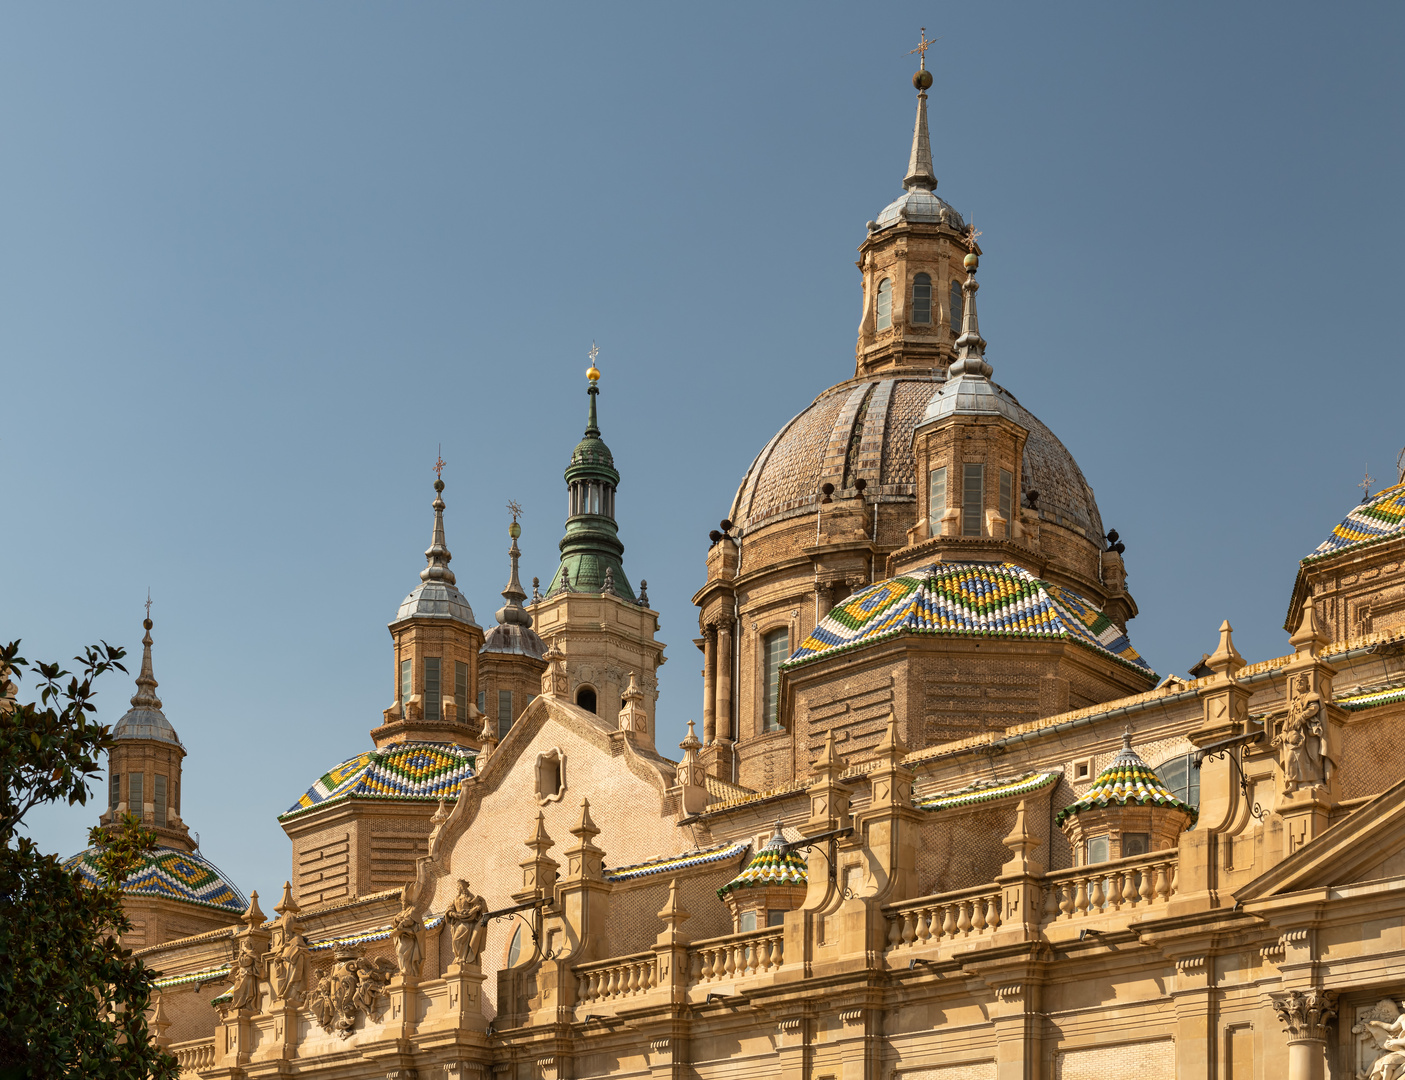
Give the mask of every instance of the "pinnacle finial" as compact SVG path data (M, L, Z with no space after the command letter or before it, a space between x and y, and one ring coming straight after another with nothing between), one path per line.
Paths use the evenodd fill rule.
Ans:
M598 382L600 377L600 371L596 365L599 349L593 341L589 354L592 363L586 373L589 381L588 391L589 401L588 421L585 433L586 437L600 437L600 432L597 415L597 399L599 392Z
M509 550L511 568L509 581L501 593L507 603L495 613L499 625L516 625L529 627L533 621L523 605L527 595L520 581L519 570L520 550L516 541L521 534L521 528L517 520L522 511L520 506L514 501L509 501L508 508L514 517L509 529L511 544Z
M984 358L984 352L987 342L980 336L976 298L979 285L975 278L980 264L975 241L980 234L973 224L968 228L968 244L969 252L963 262L969 274L961 287L964 295L962 333L957 339L958 357L949 370L952 375L969 375L989 377L994 369Z
M134 708L162 709L162 703L155 693L158 683L154 676L152 661L152 650L153 640L150 632L154 624L150 618L151 599L149 590L146 605L146 616L143 621L144 635L142 639L143 653L140 671L136 680L137 692L130 698L130 703Z
M919 71L913 75L913 85L918 91L918 102L909 165L903 183L907 190L935 190L938 182L933 167L927 113L927 90L932 85L933 77L925 68L925 53L933 42L926 38L923 27L919 46L912 51L920 54Z
M441 497L445 486L441 475L446 463L439 454L433 468L436 474L436 480L433 485L436 495L432 504L435 514L431 545L426 551L427 567L419 573L423 582L437 581L450 585L455 585L455 576L449 566L452 556L446 545L443 514L446 505Z

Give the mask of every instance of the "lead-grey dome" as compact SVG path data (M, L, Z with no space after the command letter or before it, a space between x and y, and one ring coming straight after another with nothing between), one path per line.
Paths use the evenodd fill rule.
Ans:
M919 188L906 192L885 207L876 220L877 229L882 229L904 221L926 223L944 223L959 231L965 231L966 225L963 218L952 206L933 192Z
M396 616L396 622L411 618L442 618L477 626L471 606L455 585L439 580L424 581L410 593L401 604Z
M117 739L146 739L165 742L178 746L182 745L175 730L159 708L137 707L131 709L118 720L113 730L113 737Z

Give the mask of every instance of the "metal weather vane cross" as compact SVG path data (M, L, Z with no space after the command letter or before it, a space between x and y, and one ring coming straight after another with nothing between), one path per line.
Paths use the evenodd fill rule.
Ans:
M1367 467L1363 480L1356 485L1363 489L1363 502L1369 498L1371 485L1375 483L1375 479L1369 475L1369 467Z
M595 366L599 351L596 343L592 340L592 345L589 351L588 355L593 366Z
M148 597L145 603L146 617L149 621L150 614L150 610L152 603L150 592L148 588Z
M925 35L925 27L921 27L919 46L909 51L909 55L915 53L919 53L920 65L921 69L925 71L925 55L927 51L938 39L927 39Z
M437 456L436 461L433 467L433 471L435 471L437 479L442 480L442 470L447 464L442 458L442 445L441 443Z
M509 500L507 504L507 508L512 515L514 523L518 520L518 518L522 513L522 509L516 500Z
M983 235L982 231L976 229L972 220L967 229L967 242L968 250L974 253L976 246L976 241L979 236Z

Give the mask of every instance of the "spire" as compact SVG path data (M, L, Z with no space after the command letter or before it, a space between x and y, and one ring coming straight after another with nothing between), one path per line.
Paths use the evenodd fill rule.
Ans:
M448 585L454 585L456 581L455 576L448 566L452 556L446 545L443 515L445 504L441 497L445 485L442 480L442 469L446 464L440 456L435 464L436 480L433 484L436 496L432 504L435 513L435 517L431 545L426 552L427 566L420 574L421 580L425 582L438 581Z
M143 648L143 655L140 672L136 680L137 692L130 700L130 704L135 708L153 709L158 710L162 708L162 703L155 693L158 684L154 676L152 662L152 651L153 640L150 633L153 623L149 616L150 599L148 601L147 616L143 622L145 633L142 640Z
M517 518L521 511L519 506L514 502L509 502L508 507L514 517L509 529L511 544L509 551L511 567L509 582L501 593L507 603L495 613L499 625L514 625L529 627L532 622L531 616L526 612L522 602L527 595L520 581L519 574L520 551L517 542L521 534L521 528Z
M593 340L590 352L591 365L587 372L589 383L588 393L589 401L588 421L584 436L588 438L599 438L600 434L597 415L597 398L599 393L598 382L601 374L596 364L599 349Z
M987 343L979 333L976 296L979 286L975 276L978 269L979 259L976 249L976 238L979 234L972 226L969 230L968 246L970 250L964 261L968 276L962 286L964 296L962 333L956 340L958 357L949 370L952 375L971 375L989 377L994 368L984 359L984 349Z
M909 163L903 183L907 191L918 190L935 191L938 182L933 169L927 114L927 90L932 86L933 76L925 69L925 53L932 43L925 36L925 28L923 28L920 45L912 51L920 54L919 71L913 75L913 85L918 91L918 103Z

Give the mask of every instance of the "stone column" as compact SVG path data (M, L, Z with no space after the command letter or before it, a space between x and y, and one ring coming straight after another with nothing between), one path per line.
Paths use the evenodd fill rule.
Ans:
M704 628L705 642L704 689L703 720L704 728L703 743L704 747L711 746L716 737L716 685L717 663L717 630L713 624L709 624Z
M730 744L734 739L732 720L732 628L730 620L723 620L717 628L718 644L716 653L717 665L716 723L718 740Z
M1289 991L1270 995L1288 1038L1288 1080L1324 1080L1326 1073L1326 1041L1327 1027L1336 1017L1336 993L1311 987L1304 991Z

